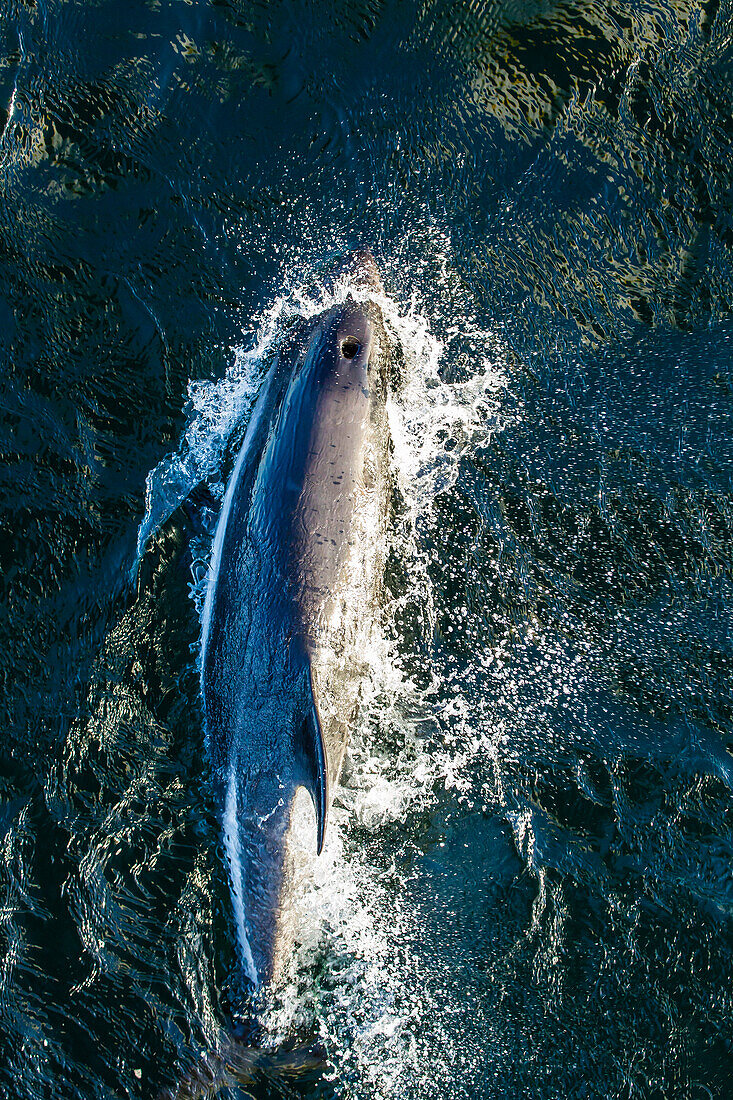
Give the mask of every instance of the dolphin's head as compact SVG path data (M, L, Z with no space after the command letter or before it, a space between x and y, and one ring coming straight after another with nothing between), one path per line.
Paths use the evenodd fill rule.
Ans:
M340 380L342 384L358 387L359 391L371 400L383 400L385 396L387 339L380 308L371 301L361 302L349 297L343 304L333 309L326 318L320 337L316 338L318 345L318 376L320 383L327 383L332 377Z
M353 386L371 400L383 401L386 394L388 342L381 309L374 299L361 300L348 291L345 301L333 307L319 318L311 332L308 351L309 360L315 367L313 378L323 384L336 380L342 385ZM369 249L363 248L348 253L342 260L338 272L339 281L356 292L366 290L379 295L384 293L374 257Z

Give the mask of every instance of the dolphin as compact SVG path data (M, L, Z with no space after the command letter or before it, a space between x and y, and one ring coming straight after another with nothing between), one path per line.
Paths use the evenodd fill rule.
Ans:
M364 630L377 595L382 569L381 550L389 503L387 398L389 344L380 307L367 293L382 290L372 253L362 250L348 254L340 270L351 286L368 290L295 326L264 381L227 487L215 532L202 620L201 683L206 735L222 828L232 908L243 975L254 992L276 979L291 945L288 935L288 889L294 800L300 787L310 792L315 810L315 851L322 853L329 807L339 776L358 694Z

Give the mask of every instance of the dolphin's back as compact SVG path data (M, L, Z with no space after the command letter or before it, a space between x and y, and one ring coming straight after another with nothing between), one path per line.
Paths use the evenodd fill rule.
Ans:
M319 339L289 386L276 428L254 484L250 515L250 537L262 547L262 553L291 599L292 629L310 655L325 629L324 619L339 588L345 567L352 555L355 517L366 489L373 396L359 369L341 355L340 346L346 333L359 340L369 355L369 334L361 312L343 307L324 318Z
M207 704L207 725L214 740L228 740L248 719L236 711L261 710L277 676L300 677L313 656L352 550L354 518L361 497L368 491L365 475L373 394L338 348L345 333L355 333L364 344L369 339L361 312L342 308L326 315L311 338L310 352L301 361L302 345L295 341L288 357L274 368L263 403L254 409L252 438L247 437L229 485L216 536L210 587L205 609L203 685ZM256 734L248 732L248 744Z
M202 622L202 658L201 675L206 717L207 741L215 772L227 767L232 750L232 738L238 727L235 699L247 677L247 636L252 625L252 596L261 577L260 549L249 536L249 514L258 473L278 416L288 384L302 352L304 325L298 325L268 373L252 413L245 437L227 488L215 535Z

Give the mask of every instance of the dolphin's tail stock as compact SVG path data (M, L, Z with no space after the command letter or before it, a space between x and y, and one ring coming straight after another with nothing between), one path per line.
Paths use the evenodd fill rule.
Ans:
M222 1089L242 1086L250 1090L260 1087L271 1097L273 1088L276 1095L288 1098L302 1095L294 1088L316 1082L326 1065L325 1050L316 1040L309 1044L282 1048L270 1051L247 1045L245 1041L229 1034L221 1046L209 1052L179 1081L159 1094L159 1100L208 1100L217 1096Z

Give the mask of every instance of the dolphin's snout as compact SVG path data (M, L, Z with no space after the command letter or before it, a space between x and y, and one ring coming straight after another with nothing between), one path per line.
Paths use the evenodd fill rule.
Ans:
M366 287L379 292L383 290L382 284L377 265L370 248L364 246L352 250L345 254L340 266L340 274L356 286Z

